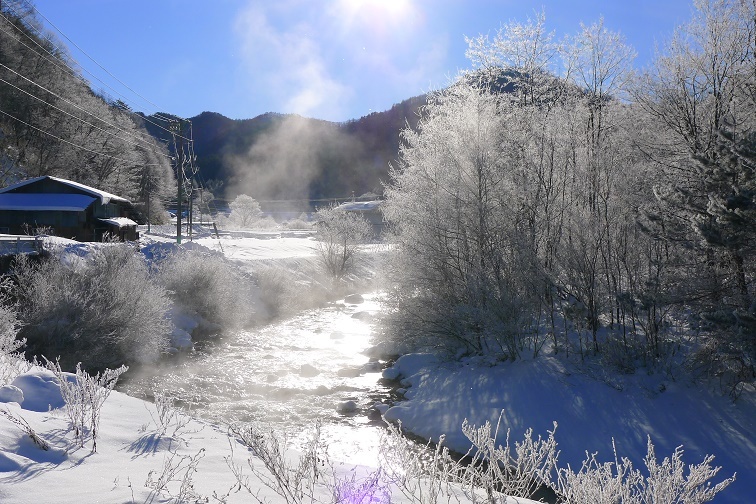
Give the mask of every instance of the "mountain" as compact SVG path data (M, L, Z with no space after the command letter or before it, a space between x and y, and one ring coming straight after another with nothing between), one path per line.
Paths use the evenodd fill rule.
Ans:
M420 108L425 102L425 96L416 96L393 106L390 110L370 114L359 119L338 123L287 114L267 113L251 119L233 120L215 112L204 112L190 119L191 132L184 128L183 135L192 135L199 179L218 196L230 199L243 192L259 200L324 200L368 193L382 194L382 183L388 180L389 163L397 158L400 142L400 132L405 126L416 127ZM159 119L171 114L160 113L145 118L145 127L155 137L170 144L172 134L158 125L166 124Z

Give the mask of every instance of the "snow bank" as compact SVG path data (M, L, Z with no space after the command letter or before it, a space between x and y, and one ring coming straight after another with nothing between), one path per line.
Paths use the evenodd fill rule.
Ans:
M0 416L0 502L19 504L37 504L44 501L62 504L88 502L114 503L129 502L175 503L183 481L194 494L184 495L186 501L203 501L202 497L226 495L229 504L250 502L256 500L273 503L283 502L283 498L262 484L246 467L250 452L225 432L207 423L182 417L166 429L159 425L159 415L154 405L114 391L103 405L96 453L91 453L89 444L83 448L76 448L63 411L59 387L48 371L37 368L17 378L14 384L25 392L22 404L8 403L1 406L14 418L19 418L52 446L46 451L37 446L23 430ZM245 466L251 488L258 492L255 499L245 492L233 492L238 485L226 461ZM336 469L340 478L348 478L350 474L365 475L373 470L341 464ZM318 486L316 500L329 503L331 497L328 487ZM162 478L171 480L163 492L157 495L153 484ZM408 501L396 490L391 497L391 502L401 503ZM530 500L509 498L507 504L533 504ZM264 471L260 460L251 459L256 470Z
M756 493L756 405L755 394L751 390L734 404L716 391L707 391L700 385L677 383L659 375L636 374L603 381L578 372L553 356L543 356L533 361L506 362L494 365L480 360L468 359L458 363L435 362L426 355L407 355L398 360L391 373L402 377L401 385L409 388L405 396L408 400L397 403L385 412L384 419L394 422L401 421L404 428L425 439L438 440L440 435L446 434L446 444L455 451L464 452L471 446L459 428L464 420L480 426L488 420L495 426L502 411L501 439L510 428L513 440L520 440L527 428L532 427L536 435L546 436L557 421L556 437L561 453L559 460L565 466L579 467L587 452L599 452L600 460L613 461L612 444L613 438L620 456L627 456L640 468L646 452L647 435L651 437L658 457L669 456L677 446L684 445L686 463L699 463L708 453L716 456L715 464L722 466L722 478L738 472L737 481L720 495L716 503L749 503Z

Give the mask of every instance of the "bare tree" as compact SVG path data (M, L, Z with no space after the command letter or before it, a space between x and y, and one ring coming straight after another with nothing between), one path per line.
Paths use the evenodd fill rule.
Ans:
M366 219L361 215L355 212L351 212L339 207L328 207L319 210L315 216L317 231L316 236L320 260L326 272L335 280L341 280L352 271L359 253L360 246L370 240L373 236L372 228Z

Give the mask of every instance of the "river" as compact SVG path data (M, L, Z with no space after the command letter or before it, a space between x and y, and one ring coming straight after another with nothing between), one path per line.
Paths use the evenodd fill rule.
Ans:
M332 458L358 464L374 465L377 460L377 446L383 431L369 411L376 401L387 402L390 390L380 382L381 362L372 362L363 352L371 346L371 318L379 309L375 295L366 295L360 304L339 302L320 308L302 312L295 317L216 338L198 345L195 351L169 359L126 380L119 389L133 396L151 399L154 390L164 391L196 416L221 425L237 422L253 422L287 435L295 446L307 437L316 421L322 420L322 434ZM349 401L356 403L356 410L348 411Z

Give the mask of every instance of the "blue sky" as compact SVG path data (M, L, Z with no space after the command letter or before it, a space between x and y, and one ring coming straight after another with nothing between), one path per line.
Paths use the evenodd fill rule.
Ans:
M235 119L251 118L266 112L294 113L327 120L344 121L387 109L406 98L443 86L461 69L470 68L465 56L465 36L494 35L501 25L513 21L525 21L544 7L548 26L559 37L575 34L581 23L592 24L603 14L606 28L621 32L638 53L636 67L650 64L656 43L665 40L675 27L689 18L693 0L245 0L34 0L41 14L119 81L112 78L43 19L44 24L67 44L74 59L80 63L92 85L146 113L163 111L189 118L204 111L214 111Z

